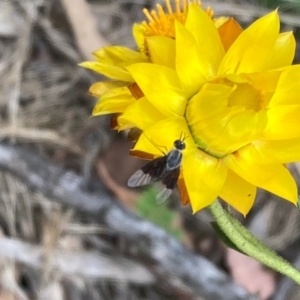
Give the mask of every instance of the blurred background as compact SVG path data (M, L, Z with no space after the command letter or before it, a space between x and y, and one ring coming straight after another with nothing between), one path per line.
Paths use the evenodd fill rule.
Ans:
M176 191L166 204L158 206L155 201L155 193L152 188L131 190L126 187L127 178L145 163L129 156L130 145L124 134L109 130L109 117L89 118L96 100L87 94L91 84L102 79L99 75L76 66L82 61L91 60L91 52L106 45L117 44L136 48L131 33L132 23L144 20L142 8L153 9L158 0L0 0L0 238L0 300L18 299L23 300L114 300L149 299L200 300L238 300L247 299L292 300L300 299L300 289L293 282L262 266L251 259L229 249L219 240L210 224L212 220L208 212L204 210L192 216L190 206L182 207ZM266 244L300 268L300 212L290 204L260 190L254 209L245 219L237 214L241 221ZM244 26L271 10L279 7L283 31L293 30L298 42L298 50L294 61L300 63L300 0L239 0L217 1L203 1L203 7L210 5L217 16L232 15ZM288 166L299 181L300 163Z

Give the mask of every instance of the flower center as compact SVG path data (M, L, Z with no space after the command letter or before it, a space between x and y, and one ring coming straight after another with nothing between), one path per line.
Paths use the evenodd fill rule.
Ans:
M172 38L175 38L175 28L174 24L175 20L179 21L180 23L184 24L186 19L189 0L175 0L175 9L173 9L170 0L165 0L167 9L166 13L163 8L160 4L157 4L157 11L154 10L150 12L146 9L142 10L149 22L143 21L142 26L144 27L146 36L164 36ZM214 13L210 7L206 7L206 12L211 18ZM193 3L198 4L201 8L201 0L193 0Z
M256 139L264 129L267 123L267 111L266 107L267 101L260 90L248 82L239 77L235 82L225 78L217 78L212 81L205 84L197 94L192 97L189 101L186 112L186 119L194 139L199 148L213 156L219 157L223 157L230 153L232 153Z
M229 107L238 106L243 106L246 110L250 110L259 111L262 107L262 99L260 91L256 90L253 86L247 83L240 83L235 86L235 87L229 97L228 101L228 105Z

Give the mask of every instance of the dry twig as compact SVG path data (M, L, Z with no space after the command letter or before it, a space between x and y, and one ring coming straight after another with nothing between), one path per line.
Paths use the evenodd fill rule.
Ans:
M97 25L96 20L94 16L91 12L89 6L85 0L61 0L64 6L67 14L74 33L77 44L83 55L85 59L93 59L91 53L97 49L105 46L109 43L101 36L97 29ZM84 22L81 21L84 20Z
M37 15L37 1L29 1L26 3L22 3L25 15L25 23L19 36L17 45L14 57L13 75L14 79L11 85L10 90L11 91L10 98L8 102L8 108L11 128L17 128L18 118L18 113L20 93L22 72L22 69L27 57L30 46L32 28Z

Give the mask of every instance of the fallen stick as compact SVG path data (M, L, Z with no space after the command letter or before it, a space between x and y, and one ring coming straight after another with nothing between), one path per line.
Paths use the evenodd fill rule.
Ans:
M101 253L89 252L77 252L54 249L51 254L50 267L65 276L81 276L90 280L116 280L122 282L138 284L153 284L156 278L143 266L139 263L123 257L117 256L109 256ZM43 258L43 251L42 247L36 246L25 242L4 237L0 237L0 256L3 258L13 260L20 263L23 263L33 268L40 270L44 267Z
M201 256L197 256L160 228L146 220L140 218L124 208L99 182L93 182L89 185L93 191L88 190L83 177L44 160L37 155L19 146L0 143L0 169L5 170L16 176L29 186L40 191L46 196L55 201L83 212L94 218L98 223L103 224L121 236L135 247L136 256L145 261L157 277L161 278L166 281L170 289L182 294L188 299L198 299L202 297L208 300L258 300L255 296L249 294L242 288L232 282L230 278Z

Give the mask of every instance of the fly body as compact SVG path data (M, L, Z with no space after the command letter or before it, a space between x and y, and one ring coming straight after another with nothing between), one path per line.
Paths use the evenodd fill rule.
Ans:
M128 180L128 186L133 187L146 185L155 182L160 181L161 185L156 196L157 202L162 203L168 199L176 185L180 173L180 169L182 161L182 152L186 146L183 140L179 139L174 142L174 148L168 153L164 156L155 159L151 161L139 170L134 173Z
M181 151L175 148L176 149L171 150L167 156L166 167L167 171L175 169L181 166L182 155Z

